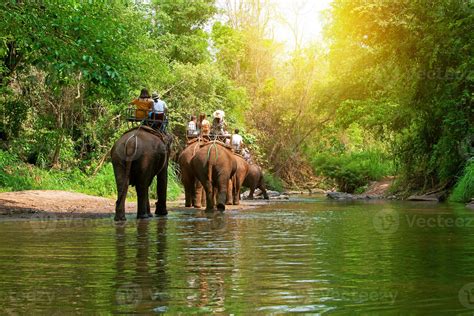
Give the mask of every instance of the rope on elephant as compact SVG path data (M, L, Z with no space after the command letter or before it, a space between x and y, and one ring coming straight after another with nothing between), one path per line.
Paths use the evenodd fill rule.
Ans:
M201 148L206 146L209 145L217 144L225 148L230 150L231 148L232 150L232 147L218 140L214 140L212 141L208 141L201 144L200 145Z
M218 141L214 140L211 145L208 150L207 157L207 163L210 159L210 152L213 147L214 147L216 152L216 156L215 161L217 161L218 157L218 148L216 144L217 142Z
M140 129L141 125L136 129L136 131L133 135L128 138L124 145L125 151L126 160L130 159L131 160L132 158L136 153L138 149L138 140L137 135ZM136 138L135 142L135 146L134 151L130 157L131 158L128 158L127 151L127 147L128 143L132 138Z

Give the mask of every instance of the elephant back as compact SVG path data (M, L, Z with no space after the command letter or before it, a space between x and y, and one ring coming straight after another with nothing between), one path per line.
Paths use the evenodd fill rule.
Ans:
M134 131L138 133L138 132L142 131L148 133L157 137L164 142L167 143L171 142L172 138L168 135L167 134L160 131L154 129L145 125L140 125L140 126L130 129L122 134L122 136Z
M232 148L231 146L224 143L218 140L212 140L214 141L209 141L206 143L202 143L200 146L201 148L206 146L215 145L219 145L225 148L226 149L231 150Z

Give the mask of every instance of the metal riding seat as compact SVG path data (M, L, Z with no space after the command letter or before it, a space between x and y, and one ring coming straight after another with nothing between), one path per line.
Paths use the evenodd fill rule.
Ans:
M132 106L127 109L126 118L127 116L127 121L131 127L135 127L138 125L145 125L162 132L166 131L168 121L166 117L165 113L161 112L162 113L151 113L150 115L148 110L137 109L136 107Z

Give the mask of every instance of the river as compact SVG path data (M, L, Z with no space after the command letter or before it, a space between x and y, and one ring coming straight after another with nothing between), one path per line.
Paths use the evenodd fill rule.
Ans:
M168 217L142 221L130 218L125 225L115 225L111 219L59 219L13 220L0 222L0 306L1 314L56 314L163 313L180 314L200 313L235 314L303 313L316 314L437 314L474 313L474 213L461 205L387 201L330 202L322 198L302 198L283 203L271 204L255 209L207 214L201 210L171 211Z

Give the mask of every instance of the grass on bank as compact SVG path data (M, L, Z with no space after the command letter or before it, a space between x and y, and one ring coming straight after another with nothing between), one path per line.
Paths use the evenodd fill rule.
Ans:
M370 181L378 181L387 176L393 175L395 170L393 162L386 154L374 150L368 151L353 152L335 155L325 152L314 154L311 160L312 165L317 174L326 178L328 186L335 185L339 191L351 193L362 193L367 187Z
M116 187L112 164L108 163L103 166L96 175L88 175L78 169L73 169L68 171L56 170L46 170L23 162L16 156L6 151L0 150L0 192L28 190L60 190L84 193L90 195L112 198L116 198ZM168 200L176 200L182 191L176 174L174 165L172 163L169 168L168 191ZM150 190L150 198L156 199L156 181L154 181ZM127 197L132 198L136 196L135 190L131 188Z
M459 202L466 203L470 201L474 196L474 160L470 160L465 167L463 173L461 177L457 182L449 199L450 201L455 202Z

